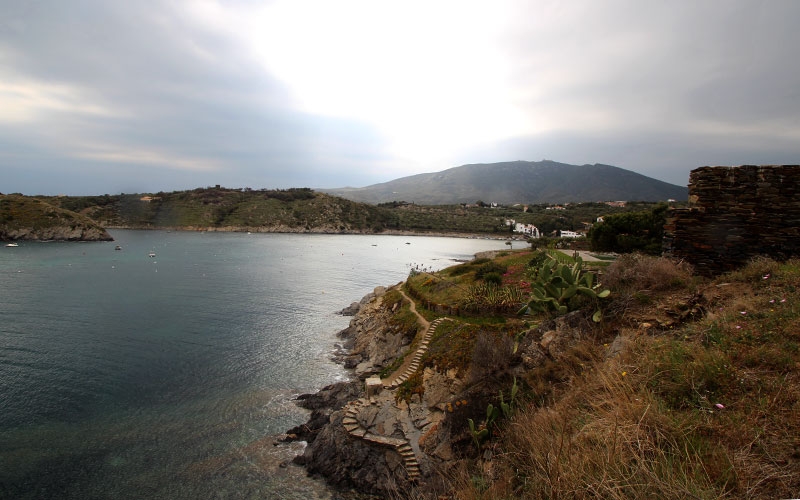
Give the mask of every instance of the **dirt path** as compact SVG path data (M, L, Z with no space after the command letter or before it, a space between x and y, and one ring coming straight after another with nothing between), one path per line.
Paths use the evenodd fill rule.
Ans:
M410 305L410 311L416 315L419 322L424 326L424 330L427 330L430 326L430 322L427 321L422 315L418 313L415 302L409 297L399 288L397 288L398 291L405 299L409 301Z
M581 250L573 251L575 250L558 250L568 256L572 257L576 252L580 255L581 259L585 262L602 262L605 260L597 258L592 254L596 252L592 252Z
M384 387L391 387L397 379L405 373L414 360L415 356L409 352L400 367L387 377L381 380ZM397 290L410 304L410 311L417 317L417 321L423 326L423 340L431 327L431 323L418 313L415 302L409 297L398 287ZM417 351L427 349L427 342L418 346Z

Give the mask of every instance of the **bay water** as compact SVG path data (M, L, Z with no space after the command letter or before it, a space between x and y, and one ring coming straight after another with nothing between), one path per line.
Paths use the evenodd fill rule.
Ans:
M337 341L336 335L350 320L336 313L377 286L395 284L405 279L411 267L438 269L472 257L476 252L507 248L502 240L374 235L302 235L112 230L113 243L21 242L18 248L0 248L0 498L49 499L331 498L324 486L287 461L302 451L302 443L274 445L276 435L306 420L308 412L296 406L292 398L348 377L347 371L330 360Z

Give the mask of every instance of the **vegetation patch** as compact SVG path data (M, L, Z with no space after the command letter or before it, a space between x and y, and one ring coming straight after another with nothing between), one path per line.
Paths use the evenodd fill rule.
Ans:
M525 373L520 383L528 403L520 403L511 420L495 420L495 436L481 445L492 452L491 468L482 459L465 459L450 479L450 488L456 498L750 498L792 498L800 488L800 420L796 419L800 404L800 261L780 263L760 258L745 268L714 280L696 279L684 265L667 260L639 256L622 259L610 267L603 283L612 290L611 301L625 301L635 293L646 293L652 303L646 305L629 303L625 311L608 318L604 328L625 333L628 346L609 358L610 347L588 339L577 343L556 362L550 359ZM702 302L703 313L670 328L641 327L679 313L688 296ZM476 409L470 416L479 439L480 422L491 420ZM464 436L471 441L469 429L465 425Z

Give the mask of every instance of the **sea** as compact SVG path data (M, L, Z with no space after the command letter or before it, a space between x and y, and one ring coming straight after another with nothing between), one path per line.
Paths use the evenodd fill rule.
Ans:
M324 484L290 461L303 451L304 443L278 444L278 435L307 419L308 412L295 405L296 396L348 378L348 371L331 360L339 340L336 335L351 319L336 313L376 288L402 282L412 268L436 270L473 257L476 252L508 248L504 240L414 236L282 234L111 230L114 242L20 242L18 248L0 247L0 499L332 499Z

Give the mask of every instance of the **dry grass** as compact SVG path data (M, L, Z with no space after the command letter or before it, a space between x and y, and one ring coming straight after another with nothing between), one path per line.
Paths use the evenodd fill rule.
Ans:
M782 264L760 258L742 270L699 285L711 291L706 318L657 336L640 335L630 339L629 347L615 358L576 355L561 364L563 384L544 383L551 391L547 400L523 406L487 446L495 456L486 461L483 454L450 473L450 498L471 499L522 498L526 499L591 498L796 498L800 492L800 370L800 260ZM630 290L665 287L669 294L691 294L698 283L680 263L633 256L629 263L647 276L637 276L624 269L608 270L614 287ZM552 376L560 367L552 366L537 376ZM656 275L669 279L667 285L653 279ZM662 307L657 301L649 307Z
M639 254L627 254L621 256L606 269L603 278L603 285L619 292L661 291L685 287L693 281L692 269L689 264L668 259L655 257Z

